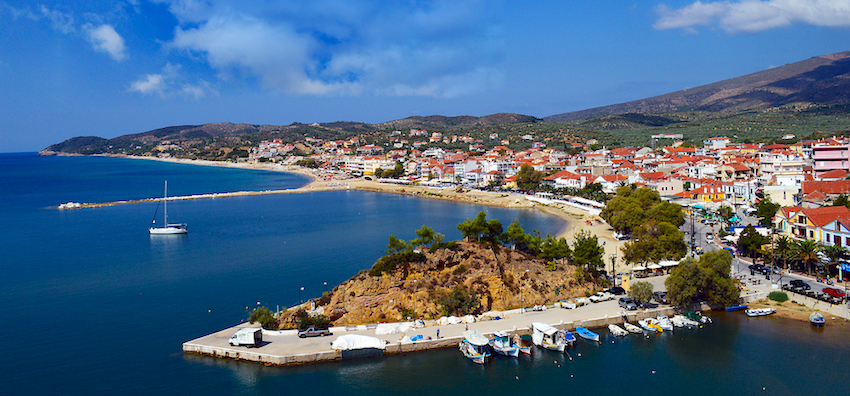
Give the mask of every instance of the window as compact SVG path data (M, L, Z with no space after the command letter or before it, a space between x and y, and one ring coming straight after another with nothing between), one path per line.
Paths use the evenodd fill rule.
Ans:
M834 245L839 246L841 246L841 237L838 235L834 235L834 240L833 238L834 244Z

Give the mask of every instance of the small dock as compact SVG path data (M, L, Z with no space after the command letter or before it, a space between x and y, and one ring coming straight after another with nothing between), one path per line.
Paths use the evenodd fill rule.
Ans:
M406 336L423 335L423 340L401 344L401 338L406 334L375 335L374 326L333 327L331 336L298 339L296 330L280 331L264 331L262 347L229 346L228 340L239 328L259 326L245 323L183 343L183 352L189 353L256 362L272 366L285 366L342 360L341 353L333 350L330 343L338 337L347 334L359 334L383 339L387 344L384 354L395 354L454 347L462 340L462 332L467 328L488 335L501 330L513 334L531 334L530 326L532 322L541 322L572 331L578 326L592 329L605 327L609 324L621 324L626 320L634 323L643 318L663 315L670 316L676 312L673 307L664 307L648 310L631 311L623 314L615 300L580 307L572 310L555 307L539 311L521 312L517 310L503 312L505 318L468 324L439 325L417 328L407 333ZM441 335L437 339L437 329Z

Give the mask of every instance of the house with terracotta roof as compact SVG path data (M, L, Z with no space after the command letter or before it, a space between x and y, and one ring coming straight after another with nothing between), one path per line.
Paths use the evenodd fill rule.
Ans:
M843 180L847 179L848 173L845 169L836 169L834 170L825 172L819 175L818 175L817 179L823 181L832 181Z
M726 200L726 195L722 187L723 186L709 185L705 185L688 191L684 191L673 195L680 197L697 201L710 202L720 202Z
M838 244L846 247L850 241L850 209L844 206L829 206L820 208L781 207L775 216L778 232L797 240L811 239L826 245Z

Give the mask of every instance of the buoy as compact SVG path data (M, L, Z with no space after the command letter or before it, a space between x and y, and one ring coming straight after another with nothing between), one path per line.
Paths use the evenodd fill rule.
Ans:
M518 381L519 377L518 376L515 377Z
M766 389L764 386L762 390L765 391L766 391Z
M613 339L611 343L614 344L614 343Z
M208 310L208 313L211 313L211 310Z
M571 374L570 377L572 378L575 376Z
M561 366L559 363L558 367L560 368Z
M654 374L657 372L654 370L652 370L651 373Z
M578 353L578 357L581 357L581 353Z
M557 364L557 360L556 361L555 359L554 364Z

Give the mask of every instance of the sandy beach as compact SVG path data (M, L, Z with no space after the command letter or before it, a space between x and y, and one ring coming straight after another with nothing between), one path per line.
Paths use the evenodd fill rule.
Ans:
M611 270L611 256L617 255L616 272L629 272L630 268L622 262L620 250L625 241L616 241L612 236L613 229L598 216L590 216L587 212L577 208L560 204L546 205L527 200L525 195L510 192L468 191L459 192L452 188L438 188L414 185L400 185L384 183L333 173L296 166L265 163L240 163L217 161L131 156L119 156L126 158L142 159L184 164L295 173L308 177L312 180L306 185L297 189L262 191L253 192L249 191L180 197L169 197L169 200L212 198L258 195L296 193L352 189L357 190L410 195L423 198L449 200L453 202L521 209L537 209L544 213L563 219L567 225L556 235L571 241L578 232L585 231L597 236L600 243L604 243L605 255L605 268ZM79 208L103 206L141 202L142 201L123 201L119 202L83 204Z

